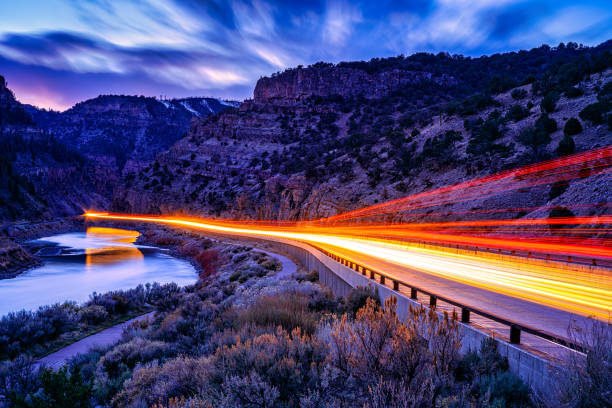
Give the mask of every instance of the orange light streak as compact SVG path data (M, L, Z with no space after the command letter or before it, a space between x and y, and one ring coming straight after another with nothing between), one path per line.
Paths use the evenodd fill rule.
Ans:
M404 243L380 241L374 237L338 234L338 229L307 226L279 227L275 225L268 227L261 224L256 227L248 223L179 217L166 217L96 213L85 213L86 218L152 222L181 227L188 227L206 231L252 237L282 238L315 244L319 246L334 247L357 254L374 264L382 261L496 292L584 315L591 315L607 320L612 310L612 275L598 275L596 281L585 278L581 268L574 268L570 265L562 266L543 265L538 261L526 259L521 265L506 260L489 257L421 248ZM530 242L527 248L533 248L566 252L570 246L574 253L593 254L611 256L610 249L596 247ZM516 241L483 238L469 237L470 242L503 245L516 248ZM438 234L415 232L416 236L428 239L433 238L439 239ZM444 239L460 239L465 241L465 237L445 235Z

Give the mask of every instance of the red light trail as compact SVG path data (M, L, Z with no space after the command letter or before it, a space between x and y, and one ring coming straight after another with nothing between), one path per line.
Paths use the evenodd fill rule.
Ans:
M544 208L552 211L547 216L509 219L438 220L446 216L498 216L524 210L515 208L452 212L434 211L428 215L419 210L479 198L505 194L523 189L542 188L562 182L588 183L594 180L608 182L612 167L612 145L603 148L524 167L417 194L326 218L310 221L223 220L172 216L154 216L87 212L87 218L154 222L214 232L255 237L288 239L314 244L332 251L337 250L360 255L362 260L375 264L377 259L462 283L576 313L606 319L612 312L612 275L609 270L591 266L589 271L582 265L546 261L560 257L567 261L575 261L575 257L600 265L612 262L612 215L549 216L557 206L527 207L536 210ZM611 206L608 202L598 203L574 203L568 207L589 210L605 211ZM422 222L380 222L390 216L402 219L408 215ZM477 247L477 252L464 250ZM513 258L509 254L522 255Z

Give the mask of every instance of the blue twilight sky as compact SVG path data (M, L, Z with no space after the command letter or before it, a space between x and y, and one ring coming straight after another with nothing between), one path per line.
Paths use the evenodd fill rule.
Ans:
M138 94L169 97L210 96L239 99L250 97L255 83L259 77L297 65L323 61L359 60L425 51L434 52L445 51L475 56L571 41L593 46L612 37L612 2L608 0L565 1L561 0L460 0L364 1L325 0L319 1L231 0L0 0L0 71L22 102L63 110L79 101L105 93Z

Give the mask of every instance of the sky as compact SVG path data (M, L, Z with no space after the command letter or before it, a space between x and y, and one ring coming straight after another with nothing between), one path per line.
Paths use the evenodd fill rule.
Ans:
M612 38L612 2L605 0L566 1L562 0L470 0L354 1L332 0L313 1L227 0L0 0L0 71L20 101L41 107L63 110L78 102L102 94L132 94L171 98L193 96L207 96L240 100L251 97L257 79L287 68L321 61L334 62L411 54L415 52L446 52L477 56L572 41L588 45L595 45Z

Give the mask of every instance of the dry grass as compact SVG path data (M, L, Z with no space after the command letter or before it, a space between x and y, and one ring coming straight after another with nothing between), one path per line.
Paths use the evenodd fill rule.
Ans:
M289 332L299 327L306 333L310 334L314 333L318 322L318 318L317 314L310 311L308 305L308 299L305 295L293 292L289 292L274 296L262 296L252 305L239 313L238 321L241 326L251 323L266 327L275 327L280 326Z

